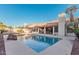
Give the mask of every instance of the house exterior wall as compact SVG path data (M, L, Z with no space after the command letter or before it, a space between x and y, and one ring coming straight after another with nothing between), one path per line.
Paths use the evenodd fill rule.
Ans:
M65 19L66 21L64 14L62 17L62 14L60 14L59 19L58 30L58 35L61 36L65 36Z

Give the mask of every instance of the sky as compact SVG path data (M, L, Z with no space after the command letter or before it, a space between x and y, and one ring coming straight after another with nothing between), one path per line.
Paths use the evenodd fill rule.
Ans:
M58 14L59 14L66 11L66 7L67 8L72 5L64 4L0 4L0 22L2 22L6 24L6 25L15 26L13 25L17 26L25 24L40 23L45 22L49 22L57 19L58 18ZM78 15L79 17L79 11L78 11L74 14L76 18ZM77 6L79 6L78 4Z

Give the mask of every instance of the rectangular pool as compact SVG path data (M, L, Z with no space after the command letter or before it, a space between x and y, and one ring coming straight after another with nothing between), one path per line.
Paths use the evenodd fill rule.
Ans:
M33 49L35 51L39 53L40 52L44 50L52 45L53 45L59 41L60 40L62 40L60 38L50 37L46 36L34 35L36 36L32 36L32 38L24 40L23 43L24 41L24 45L28 46L28 47Z

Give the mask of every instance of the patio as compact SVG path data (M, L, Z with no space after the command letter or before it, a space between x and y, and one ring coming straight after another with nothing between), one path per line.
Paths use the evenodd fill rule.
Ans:
M7 36L3 36L6 37L4 39L5 45L6 55L70 55L72 50L73 42L75 38L76 37L62 37L65 38L59 41L59 42L54 45L53 45L45 50L39 53L37 53L27 46L24 45L22 41L18 40L16 41L10 40L6 40ZM42 35L44 34L40 34L38 35ZM47 35L50 36L52 35Z

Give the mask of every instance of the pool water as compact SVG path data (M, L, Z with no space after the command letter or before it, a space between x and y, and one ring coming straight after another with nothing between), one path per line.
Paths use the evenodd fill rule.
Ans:
M52 45L53 45L59 41L61 39L59 38L49 37L45 36L35 35L36 36L32 36L32 38L24 40L24 44L29 47L33 49L35 51L39 53L40 52L44 50Z

